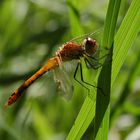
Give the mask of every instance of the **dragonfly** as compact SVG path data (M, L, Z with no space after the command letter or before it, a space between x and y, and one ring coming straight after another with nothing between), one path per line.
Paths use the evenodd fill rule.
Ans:
M60 77L63 77L63 80L58 80L58 78L57 78L59 74L55 74L55 80L57 84L58 88L63 88L64 90L64 92L72 92L72 88L69 87L70 84L71 83L68 78L66 73L63 70L63 66L62 62L65 62L74 60L78 61L74 74L74 79L84 87L87 89L89 89L83 84L84 83L97 88L99 88L89 83L85 82L83 76L81 59L84 58L85 63L87 67L91 67L95 69L96 69L101 66L99 63L98 67L96 64L96 66L91 63L88 58L92 59L96 61L97 61L97 57L96 59L94 56L99 48L99 45L96 39L91 39L93 38L89 37L95 33L91 33L88 37L87 34L84 38L82 43L77 42L74 40L72 40L63 44L56 52L54 57L50 58L47 63L43 66L34 74L28 79L18 88L14 91L12 95L8 98L8 100L5 105L6 108L16 102L25 90L35 81L40 77L47 72L51 71L49 70L54 70L60 67L60 71L62 70L64 75ZM81 74L81 78L82 84L79 80L78 81L76 77L79 67L80 69ZM69 84L67 87L64 79L66 79L68 84ZM103 58L102 56L101 60Z

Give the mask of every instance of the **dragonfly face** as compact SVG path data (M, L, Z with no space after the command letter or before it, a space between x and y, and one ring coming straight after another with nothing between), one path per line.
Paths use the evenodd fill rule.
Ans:
M83 45L84 45L85 52L89 55L93 55L99 47L98 42L97 44L96 40L91 39L93 38L87 37L88 38L84 39Z

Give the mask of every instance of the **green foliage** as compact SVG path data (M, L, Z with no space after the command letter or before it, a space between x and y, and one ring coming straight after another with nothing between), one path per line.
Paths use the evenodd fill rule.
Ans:
M84 0L82 2L78 0L57 1L57 0L50 1L40 0L35 1L31 0L21 0L17 1L11 0L1 0L0 5L0 94L0 139L10 140L15 139L19 140L26 139L37 139L41 140L48 139L77 139L108 139L108 133L110 133L110 137L121 139L134 139L133 134L139 127L140 109L140 103L139 105L140 95L139 83L140 67L139 62L140 52L139 48L140 42L139 35L136 39L140 26L140 5L139 0L132 0L132 2L116 0L108 3L98 1ZM74 88L74 94L72 99L68 102L58 95L56 89L51 72L45 75L34 83L23 95L23 97L7 110L3 106L9 96L23 81L29 77L44 64L47 62L48 58L52 57L61 44L77 36L96 31L101 28L101 33L99 33L97 40L103 40L98 42L101 47L113 47L113 51L112 66L112 71L111 66L110 55L105 58L106 60L105 64L101 70L87 70L83 62L83 68L85 80L101 88L106 96L104 96L98 88L96 95L96 88L89 87L91 92L89 93L82 87L73 80ZM100 55L103 55L107 52L102 50ZM139 134L136 132L135 137L140 138ZM104 28L102 37L102 28ZM127 123L120 123L123 121Z
M98 140L103 140L101 139L107 140L108 138L109 127L110 111L110 101L111 83L111 73L114 72L110 69L112 68L111 66L113 62L112 61L112 56L114 55L113 51L114 47L114 37L117 20L121 1L117 0L115 1L110 1L109 4L107 13L106 18L102 43L102 46L106 46L110 49L109 54L109 55L106 59L105 63L108 63L102 69L98 79L98 87L99 87L104 90L103 91L105 95L102 95L100 91L98 89L97 94L96 106L95 123L94 138Z

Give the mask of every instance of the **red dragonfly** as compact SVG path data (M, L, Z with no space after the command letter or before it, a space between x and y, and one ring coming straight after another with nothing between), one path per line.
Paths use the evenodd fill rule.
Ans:
M45 73L58 67L61 66L61 62L71 61L72 60L81 60L81 58L84 58L85 62L87 66L90 66L94 68L98 68L91 64L91 63L88 58L90 58L96 60L96 59L94 56L94 55L97 51L99 48L99 46L96 40L89 37L86 37L83 42L84 43L78 43L72 40L72 41L66 43L61 47L59 49L56 53L54 57L50 58L47 63L28 79L18 88L17 88L9 98L6 104L5 103L5 107L7 107L15 102L22 94L25 90L26 89L36 80ZM83 80L82 71L82 66L80 62L81 61L78 61L78 62L74 75L74 79L81 84L76 78L76 76L79 66L81 70L81 80L86 84L94 86L88 83ZM56 82L59 84L59 81ZM82 85L86 88L83 84ZM93 33L92 34L93 36Z

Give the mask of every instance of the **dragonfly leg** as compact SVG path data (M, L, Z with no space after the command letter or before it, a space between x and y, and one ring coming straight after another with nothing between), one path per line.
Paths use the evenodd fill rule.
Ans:
M106 54L98 58L96 58L87 54L85 55L88 57L96 61L102 60L104 58L109 55L109 54L110 53Z
M86 66L88 69L92 68L90 64L88 62L86 58L84 58L84 63L85 61Z
M92 68L96 70L97 69L103 66L104 64L98 62L98 64L96 65L92 64L87 58L84 58L85 63L87 67L88 68Z
M80 62L79 66L80 64L80 69L81 77L81 81L86 84L100 90L102 94L103 92L103 95L105 95L103 91L100 87L93 85L85 81L83 77L82 64Z
M80 67L80 62L78 62L76 69L74 73L74 79L81 85L88 90L88 93L90 91L87 87L78 80L77 80L76 76L78 71L79 65Z
M83 75L82 65L83 64L79 63L80 67L81 80L81 81L86 84L95 88L98 88L96 86L89 83L84 80Z
M96 66L98 64L95 65L90 62L87 58L84 58L84 62L85 62L87 68L89 69L94 68L92 69L97 69Z
M97 62L97 64L96 65L91 63L88 59L89 58L85 57L84 60L87 67L88 68L98 69L99 68L106 65L107 64L109 64L107 63L113 60L111 59L110 59L106 61L104 62L106 63L101 64L103 63ZM93 59L98 61L98 59L95 59L97 58L95 58L91 56L87 56ZM102 59L108 55L110 54L107 54L105 55L100 58L99 59Z

